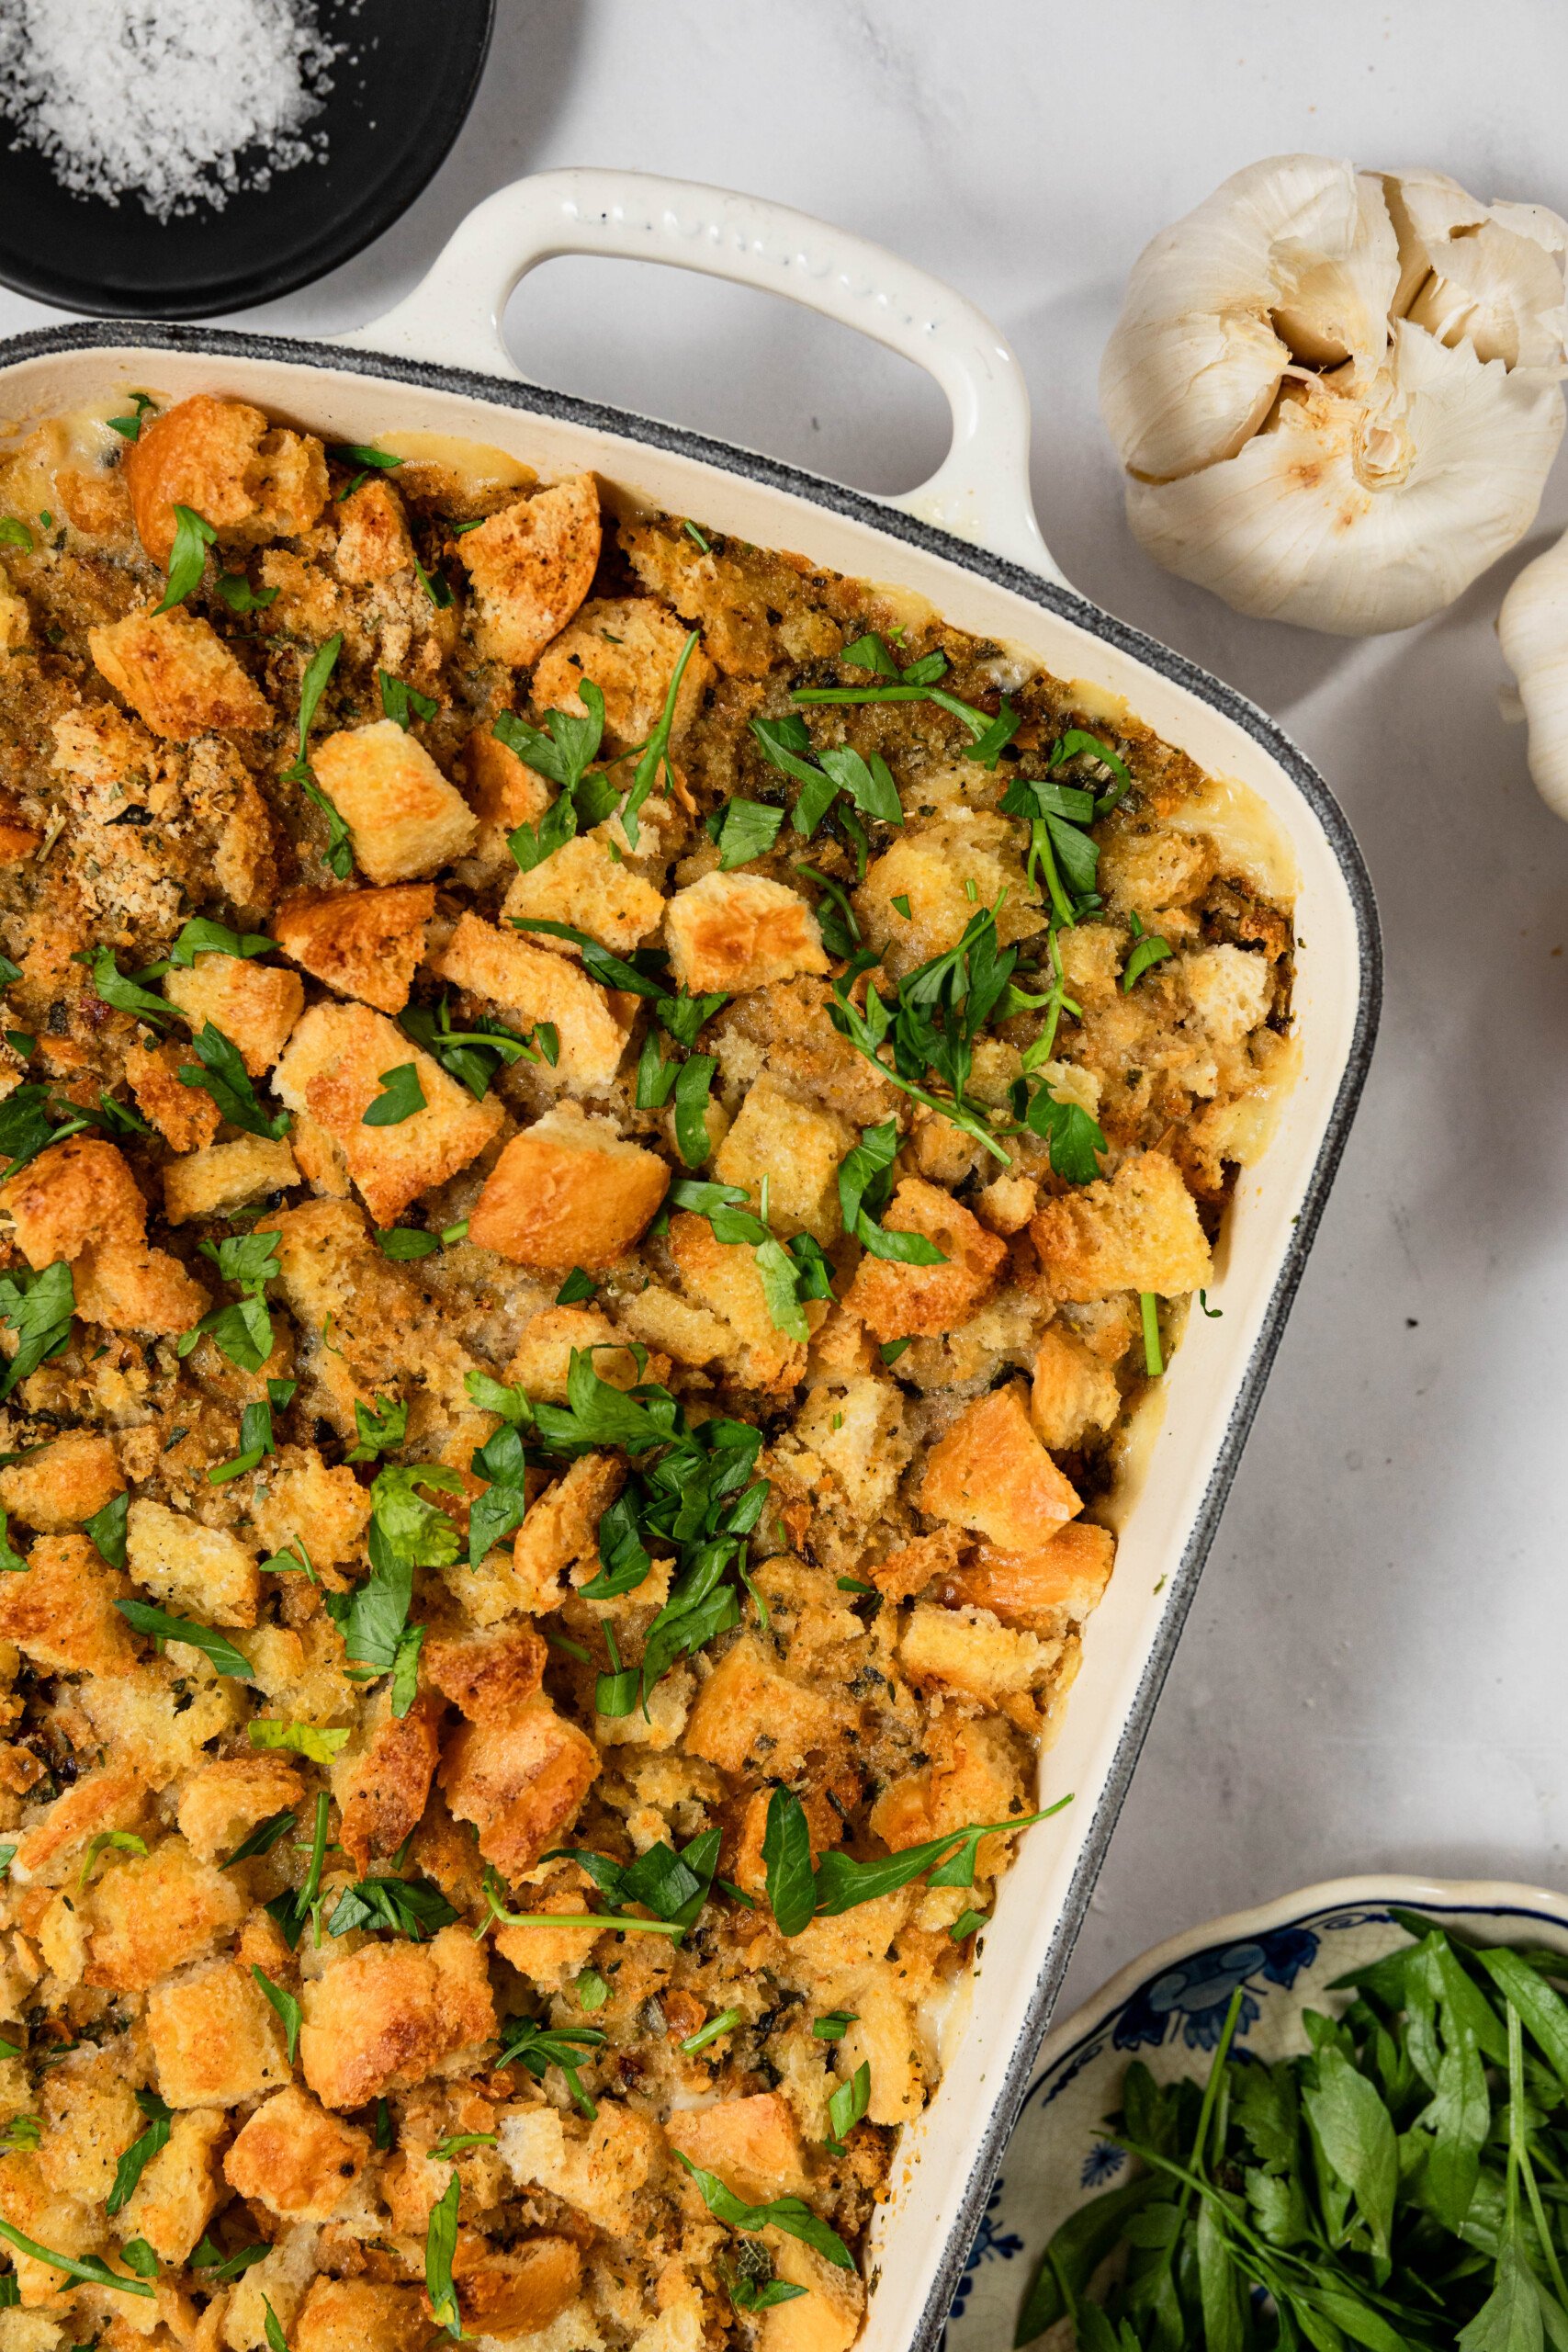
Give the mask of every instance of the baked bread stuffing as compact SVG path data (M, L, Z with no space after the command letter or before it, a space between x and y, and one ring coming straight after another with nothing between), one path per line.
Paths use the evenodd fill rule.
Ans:
M1210 1271L1228 1194L1288 1069L1292 927L1201 821L1211 780L1138 724L1080 708L1071 687L904 598L485 453L332 447L233 398L135 395L39 429L0 466L0 941L6 992L0 1077L0 2225L4 2351L422 2352L438 2330L542 2352L844 2352L863 2316L862 2248L899 2132L934 2088L933 2008L983 1932L1114 1557L1109 1514L1130 1428Z

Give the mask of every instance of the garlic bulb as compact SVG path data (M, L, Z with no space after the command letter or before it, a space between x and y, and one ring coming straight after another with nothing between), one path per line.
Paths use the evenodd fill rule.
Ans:
M1434 173L1359 174L1347 162L1297 154L1250 165L1150 244L1137 261L1100 369L1101 412L1125 467L1128 519L1142 546L1167 568L1212 589L1239 610L1348 635L1404 628L1441 609L1529 529L1564 424L1566 223L1540 206L1477 203L1452 181Z
M1542 797L1556 815L1568 819L1568 533L1519 573L1504 600L1497 624L1502 650L1517 682L1522 715L1529 722L1529 768Z

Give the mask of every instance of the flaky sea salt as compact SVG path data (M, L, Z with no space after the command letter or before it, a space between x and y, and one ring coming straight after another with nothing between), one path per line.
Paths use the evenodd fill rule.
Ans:
M220 208L240 188L265 188L275 175L323 154L327 132L310 127L332 84L331 66L344 51L321 33L310 0L0 0L0 104L24 143L41 151L65 189L114 202L132 195L160 221L192 212L202 203Z

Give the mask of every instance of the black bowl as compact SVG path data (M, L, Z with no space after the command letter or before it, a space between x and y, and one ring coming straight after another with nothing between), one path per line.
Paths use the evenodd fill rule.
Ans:
M194 213L160 222L129 192L118 203L66 193L35 149L10 144L10 122L0 113L0 280L45 302L99 315L180 319L235 310L286 294L344 262L389 227L424 187L450 150L472 104L490 47L495 0L373 0L355 10L338 2L317 9L322 30L348 44L323 110L308 128L327 130L326 157L285 171L267 188L231 194L221 209L201 203Z

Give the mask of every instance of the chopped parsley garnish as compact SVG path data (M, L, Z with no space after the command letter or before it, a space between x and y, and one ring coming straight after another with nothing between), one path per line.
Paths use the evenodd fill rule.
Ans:
M668 1208L705 1216L719 1243L730 1246L749 1244L756 1250L755 1262L772 1322L785 1336L800 1343L809 1339L809 1328L801 1306L804 1299L832 1296L830 1272L819 1245L808 1235L796 1236L786 1248L750 1204L749 1195L742 1187L680 1177L671 1183L666 1197Z
M853 2269L853 2258L840 2238L799 2196L785 2196L760 2204L748 2204L733 2193L716 2175L697 2165L679 2149L674 2151L678 2160L694 2181L705 2204L716 2219L741 2232L760 2232L772 2227L806 2244L837 2268Z
M127 1532L130 1494L126 1489L118 1494L96 1512L82 1522L83 1531L109 1566L121 1570L126 1566Z
M202 2275L204 2284L214 2285L230 2283L265 2257L271 2250L269 2244L258 2243L244 2246L227 2256L205 2234L189 2258L189 2267Z
M526 1508L525 1449L515 1422L506 1419L471 1456L471 1471L490 1483L469 1506L468 1563L476 1568L493 1547L508 1539L523 1523Z
M697 547L704 555L711 554L712 550L710 543L694 523L688 519L682 522L682 531Z
M72 959L85 964L90 969L96 995L102 1002L152 1024L177 1019L177 1012L166 1000L141 985L141 979L157 975L153 970L136 978L120 974L113 949L104 946L95 950L78 950Z
M859 2021L857 2013L840 2010L823 2014L814 2020L812 2030L815 2038L833 2043L841 2041L852 2024Z
M938 650L924 656L900 671L881 637L869 633L842 649L839 659L854 666L868 668L891 683L875 685L795 689L790 697L796 706L870 704L928 700L957 718L974 739L962 749L961 756L994 769L1001 752L1021 725L1021 717L1004 698L994 718L936 684L948 671L947 658Z
M103 1852L110 1848L130 1852L144 1858L148 1850L145 1841L137 1834L122 1829L112 1829L96 1833L88 1842L76 1883L78 1894L86 1886Z
M427 1106L415 1064L409 1062L379 1073L378 1083L383 1091L367 1107L362 1115L362 1124L373 1126L400 1125Z
M292 1809L286 1808L266 1817L255 1826L224 1860L220 1867L225 1870L242 1861L265 1854L297 1825L297 1815Z
M628 1865L589 1849L558 1849L543 1859L570 1859L588 1873L609 1905L611 1919L617 1919L634 1904L641 1905L660 1921L686 1933L695 1923L711 1889L720 1845L720 1831L710 1828L691 1840L679 1853L663 1841L648 1849Z
M394 674L378 668L377 673L383 713L407 732L411 722L411 715L427 722L436 718L439 704Z
M326 1924L328 1934L335 1938L355 1930L384 1931L417 1941L457 1920L460 1915L434 1887L394 1875L366 1878L344 1890Z
M278 943L265 934L237 932L213 919L199 917L187 920L170 949L167 963L174 968L192 968L199 954L218 953L242 959L256 958L277 948Z
M29 1565L28 1559L16 1549L9 1538L9 1516L4 1506L0 1506L0 1574L26 1573Z
M390 1399L378 1393L371 1408L356 1397L355 1404L357 1442L344 1458L350 1463L373 1461L381 1453L406 1442L409 1412L407 1400Z
M175 1639L205 1653L218 1673L243 1679L251 1679L253 1672L250 1661L218 1630L138 1600L117 1599L113 1604L135 1630L160 1642Z
M856 1237L871 1256L905 1264L928 1266L948 1262L943 1252L926 1238L915 1232L889 1231L876 1221L890 1201L893 1186L892 1166L900 1143L897 1120L891 1119L881 1125L863 1131L860 1142L839 1166L838 1183L844 1229Z
M75 1306L72 1268L66 1261L58 1261L35 1273L21 1266L0 1277L0 1320L17 1334L18 1345L0 1381L0 1399L6 1398L45 1361L61 1353L69 1345Z
M11 516L0 517L0 545L15 546L26 552L32 552L35 544L31 529L18 519Z
M255 589L243 572L220 574L215 583L216 593L237 616L247 616L257 610L265 610L276 600L280 591L275 587Z
M1130 928L1134 943L1122 977L1122 989L1124 993L1129 992L1142 976L1156 963L1170 956L1173 953L1170 943L1162 936L1146 932L1135 911L1130 918Z
M321 642L302 673L298 724L298 751L296 759L281 773L280 781L299 785L328 819L329 841L324 861L338 878L346 880L353 867L350 831L334 805L310 776L308 755L308 740L311 725L343 647L341 631Z
M240 1453L235 1456L209 1469L206 1475L209 1483L220 1484L255 1470L276 1448L271 1403L265 1399L246 1404L243 1410L240 1433Z
M595 1280L580 1266L574 1266L569 1273L557 1295L555 1304L561 1306L575 1304L595 1296L598 1285Z
M557 1066L559 1048L558 1032L554 1024L541 1022L525 1037L488 1014L477 1016L473 1028L457 1030L451 1025L448 997L444 994L436 1009L410 1004L398 1018L400 1028L434 1057L446 1073L467 1086L477 1101L484 1098L500 1069L524 1058Z
M557 2028L525 2018L507 2021L501 2052L495 2063L498 2068L519 2063L542 2082L550 2065L558 2066L563 2075L575 2106L592 2121L597 2115L596 2104L583 2087L579 2071L584 2061L605 2044L608 2037L602 2030L584 2027Z
M176 502L173 507L176 526L169 559L167 583L164 595L153 612L163 614L180 605L200 585L205 569L207 548L217 541L216 528L190 507Z
M891 772L878 753L866 759L852 747L840 744L813 754L810 732L798 712L778 719L755 718L750 729L769 763L802 786L790 819L794 829L804 840L813 837L841 791L852 805L873 820L898 828L904 823L903 808Z
M829 2098L830 2134L826 2143L831 2154L840 2154L846 2153L845 2145L850 2132L867 2112L870 2096L870 2063L863 2061L849 2078L840 2083Z
M121 2211L134 2190L147 2164L168 2144L175 2112L155 2092L140 2088L133 2093L139 2109L148 2120L148 2127L118 2158L114 2181L107 2201L107 2210L111 2218Z
M371 1487L372 1509L368 1545L372 1575L351 1594L326 1594L326 1609L344 1634L352 1679L368 1680L386 1671L392 1673L391 1711L395 1717L405 1716L416 1694L418 1660L424 1627L407 1623L415 1566L449 1566L458 1558L459 1534L452 1519L427 1501L419 1490L463 1495L463 1481L457 1472L437 1464L384 1466Z
M215 1262L222 1280L241 1287L240 1300L210 1310L175 1341L176 1355L186 1357L203 1334L209 1334L219 1350L243 1371L258 1374L270 1358L274 1344L273 1324L265 1295L267 1283L278 1276L276 1231L229 1236L214 1245L209 1239L200 1245L202 1252Z
M322 1766L329 1765L346 1745L349 1736L348 1728L321 1728L307 1724L265 1717L253 1719L247 1730L253 1749L283 1751L299 1754L305 1760Z
M155 2287L138 2277L128 2278L113 2270L102 2256L91 2254L79 2257L51 2250L28 2237L9 2222L0 2218L0 2236L20 2252L39 2262L84 2283L149 2298L155 2296Z
M491 729L498 741L528 766L557 786L558 797L536 825L521 823L508 837L510 850L521 872L530 872L575 837L581 825L596 826L611 814L622 796L602 769L592 766L602 745L605 708L601 690L592 681L583 678L578 691L586 714L581 717L556 709L546 713L542 729L511 712L500 714Z
M638 810L658 785L662 769L664 792L668 795L673 786L668 751L681 684L692 653L700 641L700 632L692 629L686 637L672 671L660 716L638 755L632 786L621 812L621 822L627 840L635 851L639 841Z
M140 391L134 391L130 394L133 409L133 413L107 419L107 426L128 441L134 443L139 439L143 422L149 411L154 409L155 403L151 396Z
M251 1973L267 2001L282 2021L287 2038L287 2055L290 2067L294 2065L302 2018L300 2004L287 1989L275 1983L259 1965L253 1963Z
M738 2007L728 2007L711 2018L697 2030L682 2040L679 2046L683 2054L694 2054L733 2030L741 2019L742 2013Z
M783 808L735 797L706 819L706 829L719 847L719 871L732 871L768 853L773 847L783 824L784 812Z
M1146 1373L1151 1378L1163 1375L1164 1368L1158 1312L1158 1298L1155 1293L1145 1292L1139 1294L1141 1324Z
M1003 1821L969 1826L876 1860L860 1861L838 1849L829 1849L813 1871L804 1807L794 1792L781 1785L770 1796L763 1847L769 1897L780 1931L786 1936L799 1935L815 1917L834 1917L903 1887L928 1871L931 1887L972 1887L978 1844L987 1836L1020 1831L1061 1811L1072 1799L1066 1796L1044 1810Z
M404 461L402 458L367 445L333 445L327 451L328 456L341 465L354 469L349 481L337 495L337 503L344 501L375 472L392 470L401 466Z
M191 1040L199 1062L179 1065L176 1075L182 1084L206 1091L217 1104L223 1118L246 1132L266 1139L277 1140L288 1132L290 1122L287 1110L270 1115L262 1108L238 1047L210 1019Z
M426 2291L434 2320L456 2341L462 2335L459 2308L452 2277L452 2264L457 2244L461 2184L456 2171L446 2188L431 2211L427 2229L424 2267Z
M604 987L641 996L650 1002L656 1021L689 1052L701 1027L730 1000L726 993L711 993L694 998L682 991L670 991L663 974L669 958L661 949L637 949L630 959L615 956L586 933L571 925L547 918L510 917L512 926L525 932L538 932L568 940L579 948L584 971Z
M438 610L450 608L454 602L453 590L440 569L428 570L416 554L413 567L420 583L433 605Z

